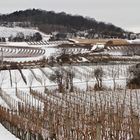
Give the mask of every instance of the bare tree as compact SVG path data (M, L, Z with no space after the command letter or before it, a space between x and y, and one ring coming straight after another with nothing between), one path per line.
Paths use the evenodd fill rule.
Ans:
M102 83L103 73L104 75L102 68L98 68L94 70L94 75L96 79L97 83L96 82L97 87L95 88L100 89L102 88Z
M58 52L57 62L58 61L61 66L63 64L61 63L66 63L71 61L69 60L70 54L68 53L66 48L59 48L59 52L58 50L59 54Z
M130 75L131 75L127 82L127 85L129 88L133 88L140 87L140 64L137 64L137 65L130 67L128 71L129 71Z
M88 84L90 79L92 78L90 73L86 72L84 75L84 77L86 81L86 91L90 90L89 89L89 84Z
M55 62L55 57L54 56L50 56L48 60L49 65L52 66L53 66L56 61Z
M18 91L17 87L18 83L21 79L20 77L17 77L17 73L15 71L14 76L13 84L14 82L15 84L15 88L16 96Z
M70 66L66 73L65 79L66 85L66 89L69 89L70 92L73 92L74 88L73 90L73 79L75 76L75 75L71 67L72 66Z
M63 71L60 69L59 69L55 70L55 71L52 75L51 74L49 79L54 82L57 83L59 92L63 93L64 89L63 82L64 78Z
M116 67L112 67L112 73L111 77L112 75L113 85L113 89L115 92L116 88L116 79L118 72L115 68Z
M29 83L29 88L31 92L31 90L32 85L34 78L34 77L31 73L29 76L29 81L28 79Z

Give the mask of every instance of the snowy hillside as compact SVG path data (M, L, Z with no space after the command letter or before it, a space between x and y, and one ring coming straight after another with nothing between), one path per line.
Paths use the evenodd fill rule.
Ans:
M114 113L112 109L112 114L116 116L117 108L124 108L124 112L126 115L125 120L128 114L130 115L129 110L131 106L135 109L137 114L139 114L140 110L138 107L139 103L136 99L140 98L139 90L127 90L125 89L127 77L129 77L129 73L127 71L130 65L126 64L124 65L101 65L77 66L51 67L31 69L13 70L7 71L9 70L1 71L0 74L0 87L1 85L0 96L1 98L0 103L1 121L8 130L13 133L20 138L24 136L26 140L30 137L40 140L44 140L48 139L52 136L51 133L56 127L56 137L60 140L65 136L58 130L62 130L62 132L69 133L69 131L65 131L61 128L66 125L67 129L70 128L74 128L73 131L77 132L77 128L83 131L82 125L90 129L86 130L91 133L91 126L96 130L98 115L100 113L99 108L104 109L103 112L107 110L108 111L111 107L114 109ZM66 77L69 72L74 73L73 81L74 91L69 93L69 87L64 94L58 91L59 87L57 82L53 79L51 75L56 73L56 69L62 72L64 85L65 87ZM102 83L105 89L101 91L97 91L93 90L94 86L97 83L94 73L100 67L103 71ZM14 140L10 134L2 135L5 133L9 133L0 124L0 128L2 139L7 140ZM87 118L85 117L89 116L90 123L85 119L84 122L82 118ZM129 128L130 123L120 122L120 124L125 124ZM66 118L69 110L70 114L69 120ZM75 140L76 135L72 135L72 139L69 140ZM103 117L109 114L109 112L105 113L107 114L100 116ZM69 126L65 122L72 122ZM112 118L107 120L108 121L112 121ZM110 125L107 125L107 128L110 128ZM90 136L88 136L88 140L90 140ZM81 137L76 140L81 140ZM8 127L13 125L15 127ZM11 112L7 111L8 108ZM109 132L104 129L103 131ZM91 115L92 112L95 115ZM53 129L49 129L53 126ZM134 93L131 95L130 93ZM102 120L104 121L104 117ZM111 124L110 122L107 124Z
M14 37L18 34L17 33L23 32L22 33L26 36L32 36L34 33L39 32L42 36L44 40L48 40L50 37L50 35L47 35L35 29L27 28L15 27L13 28L0 26L0 37L2 37L7 38L11 36Z

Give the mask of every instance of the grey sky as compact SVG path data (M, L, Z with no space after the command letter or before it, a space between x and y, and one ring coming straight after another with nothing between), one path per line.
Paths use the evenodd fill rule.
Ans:
M52 10L58 12L64 11L65 12L73 14L77 14L94 18L97 20L112 23L121 27L127 30L131 30L136 32L140 32L140 15L139 17L140 10L139 5L140 7L140 0L0 0L0 13L7 13L12 12L16 10L22 10L32 8L38 8L46 10Z

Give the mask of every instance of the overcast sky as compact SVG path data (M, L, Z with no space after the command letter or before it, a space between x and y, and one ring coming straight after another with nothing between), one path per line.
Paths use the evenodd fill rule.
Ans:
M52 10L58 12L64 11L64 12L72 14L76 14L90 17L94 18L99 21L103 21L107 22L112 23L125 29L126 30L131 30L136 32L140 32L140 15L139 17L140 9L140 0L0 0L0 13L9 13L18 10L22 10L32 8L38 8L46 10Z

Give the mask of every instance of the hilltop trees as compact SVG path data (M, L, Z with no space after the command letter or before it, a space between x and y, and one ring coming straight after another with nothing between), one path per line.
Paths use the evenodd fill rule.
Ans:
M93 37L96 32L98 34L106 37L110 36L117 37L123 37L123 35L125 32L124 30L118 27L111 24L107 24L103 22L99 22L97 21L93 18L89 18L78 15L73 15L67 14L63 12L59 13L55 13L54 11L48 11L36 9L27 9L29 10L21 11L17 11L7 15L1 15L0 18L0 23L10 22L23 22L23 24L26 20L27 24L29 22L31 26L35 26L39 28L39 30L44 31L42 32L50 33L54 31L65 32L75 33L78 31L94 31L91 33Z
M42 37L40 33L38 32L36 32L33 36L33 40L36 41L41 41L42 39Z
M38 32L37 32L32 35L33 34L29 35L24 35L24 33L20 32L19 31L16 35L16 36L11 35L8 39L8 41L13 42L17 42L30 41L41 41L42 39L42 35Z
M1 39L0 37L0 42L6 42L6 40L3 36Z

